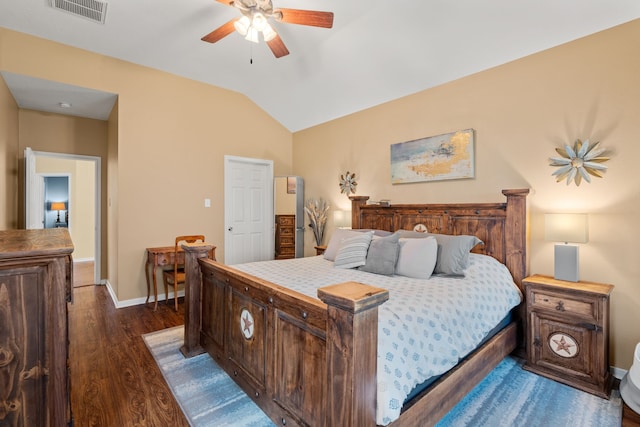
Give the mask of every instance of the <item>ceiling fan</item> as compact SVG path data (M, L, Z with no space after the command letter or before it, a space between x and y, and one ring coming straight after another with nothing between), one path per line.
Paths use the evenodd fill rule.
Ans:
M270 18L279 22L326 28L331 28L333 24L333 13L329 12L293 9L284 8L274 9L271 0L216 0L219 2L236 8L241 12L242 16L229 21L200 39L210 43L215 43L230 34L235 30L250 41L258 43L260 33L276 58L288 55L289 51L274 28L269 23Z

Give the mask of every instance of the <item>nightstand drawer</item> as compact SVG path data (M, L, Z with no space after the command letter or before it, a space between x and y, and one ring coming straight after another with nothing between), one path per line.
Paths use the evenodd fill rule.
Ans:
M561 292L555 292L537 289L531 289L528 296L530 299L532 309L539 309L559 313L577 315L588 320L597 321L599 317L598 312L598 298L590 298L585 295L581 295L579 299L570 296Z

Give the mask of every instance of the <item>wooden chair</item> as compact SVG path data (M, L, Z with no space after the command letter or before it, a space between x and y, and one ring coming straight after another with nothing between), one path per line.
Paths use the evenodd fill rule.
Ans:
M188 235L186 236L179 236L175 238L174 261L173 269L164 271L163 274L165 293L165 298L167 305L169 301L168 292L169 286L173 287L174 293L174 302L175 310L178 311L178 299L177 294L179 285L185 283L185 276L184 265L179 263L178 253L181 249L179 245L183 242L189 243L204 242L205 240L204 235Z

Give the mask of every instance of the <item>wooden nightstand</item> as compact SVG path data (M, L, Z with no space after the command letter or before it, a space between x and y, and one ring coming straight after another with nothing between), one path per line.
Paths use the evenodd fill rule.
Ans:
M613 285L581 281L577 282L569 282L558 280L548 276L534 275L523 280L526 297L527 323L527 361L524 368L528 370L601 397L608 398L611 390L612 380L609 370L609 298Z

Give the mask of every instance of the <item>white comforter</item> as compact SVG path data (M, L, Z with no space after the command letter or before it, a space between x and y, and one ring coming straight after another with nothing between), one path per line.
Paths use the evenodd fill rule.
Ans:
M489 256L470 254L470 262L463 278L454 278L433 276L428 280L413 279L401 276L383 276L360 271L334 268L333 263L320 256L287 260L259 262L233 265L238 269L315 298L319 287L349 281L355 281L389 289L390 299L379 308L377 384L377 424L386 425L399 417L402 404L412 389L429 378L444 373L457 364L459 360L471 352L494 327L522 300L522 296L505 266Z

